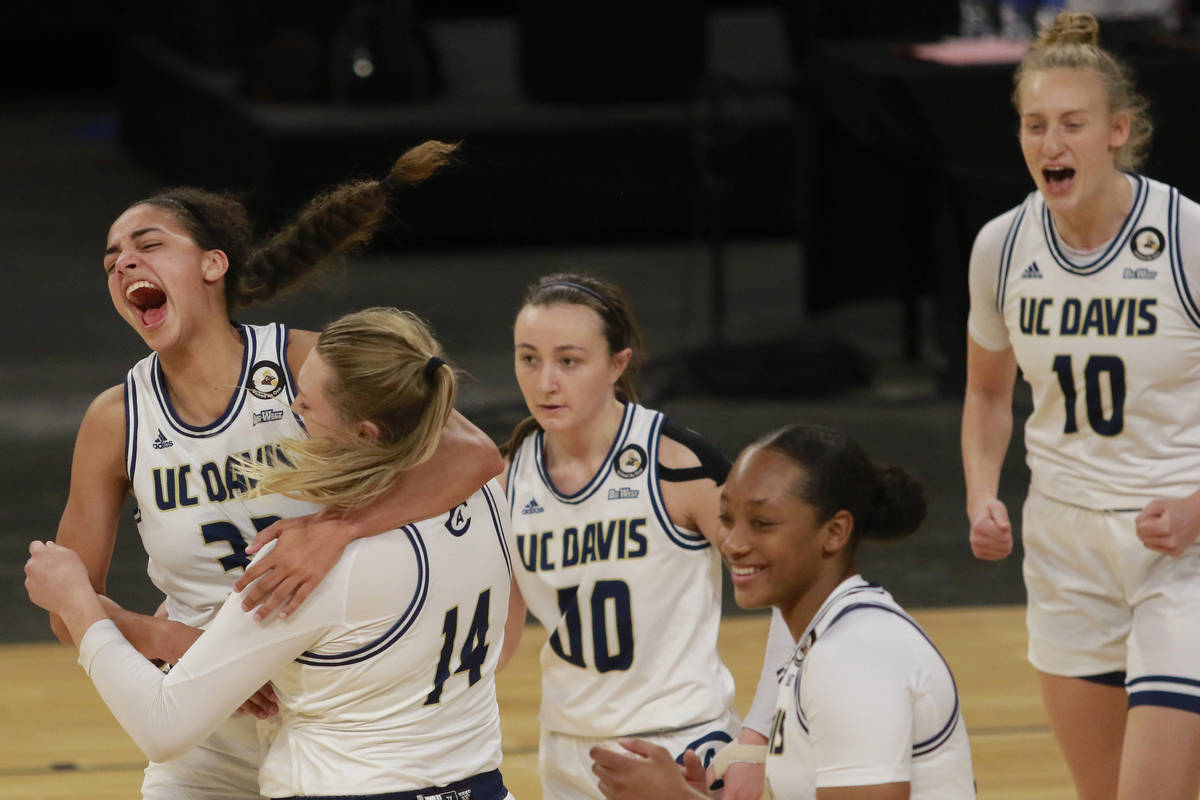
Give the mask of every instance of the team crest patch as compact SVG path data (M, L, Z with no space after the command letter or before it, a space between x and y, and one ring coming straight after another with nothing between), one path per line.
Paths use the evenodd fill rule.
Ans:
M647 456L645 450L636 444L628 444L617 455L614 466L616 473L623 478L632 478L636 477L644 472L647 464Z
M276 397L283 391L284 385L281 377L282 372L278 364L270 361L260 361L253 365L251 372L251 380L249 390L254 396L264 400Z
M1161 232L1153 227L1143 227L1135 232L1131 240L1130 249L1136 257L1145 261L1156 259L1163 252L1165 240Z

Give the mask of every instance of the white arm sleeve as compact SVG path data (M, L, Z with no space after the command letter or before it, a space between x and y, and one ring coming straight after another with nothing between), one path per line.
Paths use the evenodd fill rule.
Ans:
M778 670L785 665L795 649L796 644L778 609L773 609L760 678L754 699L743 723L743 727L756 731L765 737L769 736L771 723L777 704L779 688L779 679Z
M828 631L824 640L809 652L802 677L800 699L807 720L817 787L858 786L911 781L911 770L914 691L911 665L914 641L903 620L888 620L881 612L860 611L856 614L876 617L872 620L851 619Z
M261 624L241 608L241 594L231 594L207 630L165 676L131 646L111 621L103 620L89 627L80 644L79 660L113 715L151 761L164 761L181 755L201 741L269 679L320 637L329 624L344 615L344 591L314 592L295 614L285 620L273 619Z
M968 333L978 344L988 350L1001 351L1010 347L1009 335L1002 315L997 305L997 293L1004 239L1018 211L1019 207L991 220L982 228L975 241L971 253L969 267L970 309L968 319Z

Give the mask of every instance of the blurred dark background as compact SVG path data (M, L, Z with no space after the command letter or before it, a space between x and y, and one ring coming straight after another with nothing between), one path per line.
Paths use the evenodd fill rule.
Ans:
M0 627L0 640L44 638L49 628L24 597L20 569L28 540L52 536L66 492L74 431L91 396L118 381L144 348L109 309L98 266L107 225L129 202L162 185L186 183L237 191L267 233L320 189L351 177L382 175L401 150L429 137L463 142L459 164L414 191L373 246L318 288L247 315L315 328L343 311L379 302L410 307L428 317L472 382L463 393L463 410L499 440L524 413L511 373L509 328L525 283L553 269L586 269L620 281L631 294L650 336L647 401L712 438L731 455L763 432L801 418L846 426L875 456L910 466L930 487L930 523L914 540L862 554L864 569L910 605L1022 602L1018 555L999 565L975 563L967 551L957 439L963 374L967 255L977 228L1031 190L1015 140L1010 63L953 67L912 57L911 44L954 36L963 25L959 0L751 2L684 0L452 2L377 0L164 3L14 0L0 10L0 240L10 273L0 370L4 500L0 507L0 595L15 612ZM1175 3L1169 20L1147 17L1102 20L1102 36L1134 66L1159 128L1147 173L1200 197L1200 162L1190 154L1200 108L1190 97L1200 66L1189 3ZM109 590L140 609L154 604L136 531L127 523L119 537ZM1027 480L1018 428L1001 492L1015 515ZM1014 4L1032 22L1034 3Z

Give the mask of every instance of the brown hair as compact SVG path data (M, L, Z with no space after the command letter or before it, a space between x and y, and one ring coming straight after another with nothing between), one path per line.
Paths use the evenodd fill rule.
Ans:
M406 151L394 164L384 180L360 180L342 184L312 199L295 219L260 246L256 246L246 209L235 196L192 187L180 187L162 191L128 206L150 205L170 212L202 250L222 250L230 263L224 281L226 308L231 312L273 298L334 258L368 242L386 215L388 200L402 187L422 182L450 160L458 145L431 139Z
M440 346L425 323L409 311L379 307L348 314L327 325L320 335L315 350L333 373L328 385L322 388L341 420L349 425L362 421L372 422L380 432L375 441L343 434L320 433L307 440L286 441L282 445L290 466L238 465L244 473L259 481L257 492L282 494L344 510L365 506L385 492L403 471L426 461L437 449L441 433L454 407L458 383L454 368L444 361Z
M579 305L589 308L599 316L610 356L627 348L632 350L631 359L614 387L615 398L626 403L638 401L637 376L645 357L644 338L629 299L621 287L610 281L579 273L564 272L544 276L528 287L521 308L532 306L543 307L561 303ZM529 416L515 426L510 438L501 448L501 453L507 457L515 451L525 437L540 428L534 417Z
M1091 69L1098 75L1106 92L1109 113L1126 112L1130 118L1130 131L1128 139L1115 154L1116 165L1120 170L1137 171L1142 166L1148 152L1153 130L1148 101L1136 90L1130 69L1099 45L1099 23L1091 14L1084 12L1059 12L1051 26L1042 29L1033 45L1015 71L1012 101L1020 114L1019 94L1023 80L1030 72L1058 68Z

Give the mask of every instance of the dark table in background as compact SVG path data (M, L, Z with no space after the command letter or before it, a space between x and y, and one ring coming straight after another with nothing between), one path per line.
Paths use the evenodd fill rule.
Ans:
M850 297L899 296L906 303L905 350L914 359L922 357L921 297L931 297L934 326L932 338L944 363L942 386L948 392L961 392L965 379L965 323L968 309L967 264L975 234L986 221L1017 204L1033 187L1019 150L1016 113L1010 101L1015 64L952 66L915 59L906 44L829 41L814 46L802 77L815 112L814 180L807 205L812 210L806 230L810 258L809 293L816 312ZM1200 163L1195 142L1200 126L1200 52L1193 42L1162 41L1129 43L1121 54L1133 69L1139 89L1149 98L1156 131L1144 174L1173 184L1189 197L1200 197Z

